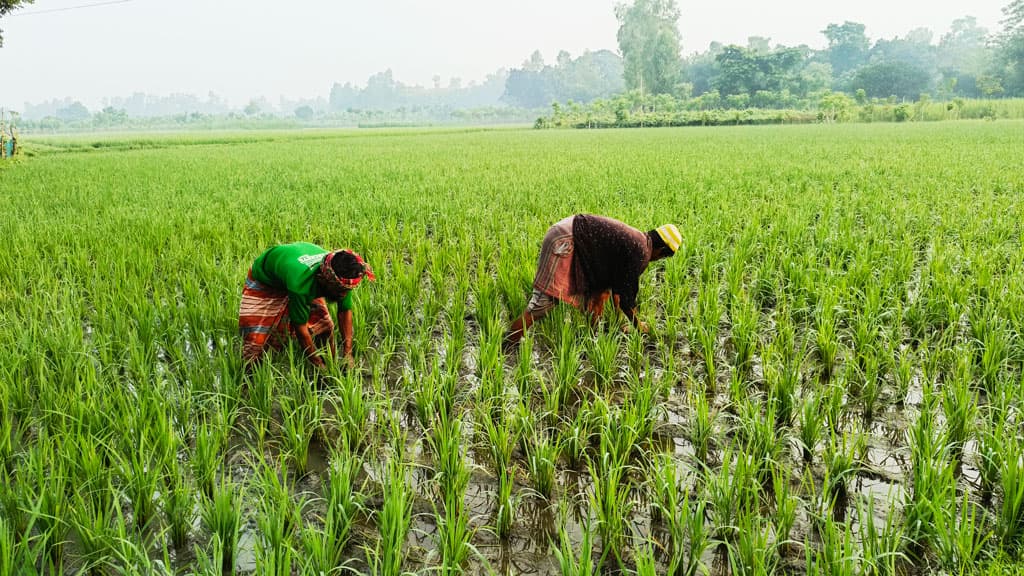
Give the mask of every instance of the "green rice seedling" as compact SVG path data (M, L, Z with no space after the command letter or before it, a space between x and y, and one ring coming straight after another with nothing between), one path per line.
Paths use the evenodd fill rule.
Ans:
M556 461L558 453L558 445L550 439L547 432L541 432L531 439L527 439L526 461L528 474L534 490L543 498L548 500L552 497L555 485Z
M836 364L839 347L838 325L836 317L836 311L837 305L834 292L827 290L817 304L814 320L814 342L821 367L822 376L827 379L831 376Z
M747 402L752 390L752 383L748 381L742 372L735 370L730 373L728 388L729 403L726 407L727 411L735 413L741 405ZM708 387L707 392L715 393L715 388Z
M436 373L433 373L428 376L419 380L413 387L412 394L413 408L418 421L424 429L428 428L438 408L438 398L440 394ZM408 381L412 382L417 380L411 372L407 372Z
M119 461L118 466L126 494L131 502L135 525L140 531L146 528L154 517L156 512L156 496L159 490L161 477L163 472L157 457L150 451L152 448L147 436L143 434L138 439L138 446L130 450L119 451L115 456Z
M253 373L248 383L249 418L258 443L261 447L264 442L272 421L274 401L276 391L275 380L269 372L269 365L267 369L262 366Z
M362 496L360 488L356 484L356 478L362 467L359 457L343 449L332 454L327 481L327 507L324 519L325 532L330 535L334 558L340 561L341 553L347 540L357 514L362 508Z
M30 563L29 559L25 558L24 545L19 540L15 529L5 516L0 515L0 575L7 576L14 576L25 565Z
M481 330L482 340L489 340L498 343L500 351L500 338L502 334L498 288L493 282L486 270L474 285L474 293L476 305L476 318Z
M688 400L691 407L691 416L689 420L688 430L690 441L692 442L697 460L703 464L708 464L710 455L713 445L718 418L718 411L712 406L704 392L691 386L688 395Z
M717 474L710 474L705 486L708 502L711 506L709 513L714 529L713 538L727 542L734 541L738 535L738 520L742 511L756 506L760 492L760 485L757 480L755 458L746 454L744 450L736 450L730 445L725 450L722 460L722 465Z
M522 453L526 454L531 450L530 446L537 433L535 423L536 416L534 414L527 397L520 397L514 409L511 425L514 433L514 437L517 438L517 446Z
M912 560L919 559L933 542L936 534L935 514L937 510L956 509L956 488L955 465L950 459L948 446L942 440L936 429L934 412L937 395L926 401L917 420L910 430L911 470L911 483L904 506L905 535L908 541L908 554Z
M646 482L650 493L651 519L660 522L665 522L678 512L680 497L680 489L676 463L669 454L660 454L651 459L648 468Z
M450 311L449 320L449 326L450 330L445 341L445 356L444 361L445 373L451 375L457 374L462 364L463 355L465 347L465 332L464 299L461 307L454 304Z
M114 470L109 464L112 458L110 454L112 450L106 439L96 437L92 434L83 430L79 433L66 437L63 446L62 455L66 460L66 465L70 473L69 481L82 490L86 490L91 500L107 508L118 492L112 489L112 478Z
M774 574L778 563L778 556L775 550L775 546L769 541L769 531L768 523L754 510L746 510L739 515L737 528L738 536L735 541L730 543L728 547L729 566L732 574L739 576L766 576L770 574Z
M32 525L30 521L27 487L23 481L16 482L14 478L5 474L0 474L0 519L6 519L8 529L20 539L24 540L23 536L30 533Z
M318 574L336 574L342 571L346 562L344 553L357 516L363 508L363 497L360 487L356 485L356 477L362 466L358 456L343 445L340 449L332 450L328 468L324 501L324 514L317 519L322 523L322 528L307 527L303 530L301 540L305 558L302 564L305 571Z
M1003 444L1002 463L1000 470L1000 484L1002 491L1002 503L997 512L996 521L996 535L1005 549L1016 550L1024 539L1024 453L1019 440L1012 439Z
M658 422L664 412L659 400L661 396L658 386L650 376L642 377L634 373L629 380L630 388L630 393L621 415L622 419L629 422L629 427L635 431L636 438L635 442L642 442L652 437Z
M664 454L654 460L654 464L648 475L648 482L651 488L652 498L652 518L665 524L669 537L669 544L667 548L668 574L691 576L696 573L703 551L709 546L709 536L704 527L704 501L697 501L695 506L691 506L689 493L681 493L677 464L671 456ZM696 514L700 515L699 519L692 517ZM687 539L689 539L689 549L687 549Z
M581 349L574 324L569 322L562 322L559 339L555 350L553 380L550 384L552 389L550 393L555 394L558 406L564 405L568 398L569 391L579 382L583 368L581 360Z
M285 396L281 397L283 446L287 452L291 464L299 476L304 476L307 470L310 446L314 434L319 427L322 419L322 406L316 396L311 394L307 394L296 400Z
M366 445L372 404L367 397L358 375L349 370L340 378L334 394L328 397L333 409L331 418L339 430L338 444L344 446L355 452L361 451Z
M765 374L768 387L769 402L774 413L776 425L781 428L787 428L792 425L793 420L796 410L797 392L800 382L800 360L793 358L781 366L765 367Z
M543 400L543 424L553 427L557 425L561 417L564 398L563 395L564 390L556 381L540 376L539 381L541 396Z
M588 345L587 353L592 369L600 384L608 384L612 382L615 376L620 337L618 332L607 331L600 331L587 341ZM567 368L572 368L572 362L568 362ZM558 361L562 360L561 347ZM557 368L560 374L562 368Z
M504 410L496 412L480 409L478 413L478 421L485 434L494 474L499 475L511 466L512 456L517 439L509 418L505 414Z
M11 471L13 464L14 456L17 450L17 439L20 439L21 435L15 433L14 422L12 415L0 413L0 472L5 474ZM0 402L6 402L6 398L0 398Z
M558 562L560 576L596 576L602 573L603 556L595 564L593 554L593 534L592 521L589 516L585 516L580 526L581 537L578 546L573 540L566 529L565 512L562 513L563 521L560 522L558 543L556 547L552 541L552 550Z
M634 556L635 571L636 576L657 576L658 572L658 568L654 550L653 543L647 540L635 553Z
M461 470L461 477L448 485L443 492L443 509L439 510L435 507L435 517L437 528L435 543L440 556L439 572L446 576L461 574L471 554L476 552L471 542L475 531L470 525L469 515L465 505L465 491L469 481L469 468L464 465Z
M649 335L634 329L631 324L626 324L623 316L619 316L619 321L623 322L622 327L626 340L627 368L634 373L647 373L650 369L650 352L648 347ZM638 316L638 318L646 324L651 321L645 321Z
M184 472L176 462L169 472L164 475L159 496L172 543L176 550L183 550L186 544L193 524L196 518L195 497Z
M197 545L194 550L195 558L199 568L198 573L202 576L224 576L225 574L232 576L237 572L232 560L229 560L228 553L225 545L221 539L219 534L213 533L207 546L203 548Z
M798 438L801 448L804 464L811 464L813 460L815 449L821 438L825 425L825 419L822 413L822 396L817 392L809 392L804 398L801 409L800 423L798 433Z
M403 546L412 522L412 509L414 493L407 481L407 467L399 454L395 454L382 466L383 490L383 505L375 514L379 537L375 547L366 549L366 559L371 573L383 576L399 576L403 575L402 566L405 556Z
M892 371L895 387L894 394L897 406L902 407L907 398L913 378L914 366L914 355L910 348L906 347L900 351L893 361L895 366Z
M567 421L561 430L557 441L558 453L564 458L567 465L570 469L579 470L585 462L587 449L590 445L594 435L592 424L589 411L581 407L576 413L572 420Z
M999 482L1003 459L1003 446L1006 436L1006 431L1003 422L986 424L978 432L978 454L976 463L979 473L979 481L982 502L987 502L991 499L994 489Z
M860 559L857 552L852 529L848 522L836 522L827 517L819 530L821 541L820 547L805 541L805 565L808 574L825 574L837 576L854 576L858 574Z
M743 444L745 454L751 458L750 462L754 476L762 485L767 486L771 478L771 472L776 466L780 459L782 444L777 434L775 424L776 420L773 406L769 405L763 416L760 407L757 403L748 400L740 408L739 426L737 432L737 437Z
M824 390L824 394L821 405L823 415L828 428L834 435L842 431L844 415L846 410L845 389L845 376L837 379Z
M969 373L949 380L943 387L941 403L946 422L944 443L948 446L950 454L958 469L962 458L964 447L974 426L974 421L977 410L977 402L975 393L971 391Z
M517 512L519 508L520 498L514 491L514 481L516 468L514 464L509 467L498 472L498 486L496 492L496 509L494 523L494 531L496 536L506 542L512 534Z
M257 495L256 522L258 533L255 550L257 562L267 574L280 575L290 574L294 554L293 541L302 523L302 511L305 501L293 502L291 494L295 486L289 477L288 468L283 462L276 465L264 461L256 464L255 489Z
M971 502L968 493L964 492L958 510L936 510L935 518L936 528L935 551L943 568L951 573L966 574L982 564L987 554L987 545L993 536L993 531L986 525L984 511L981 507Z
M208 497L213 497L216 475L222 463L221 453L226 442L226 438L220 424L215 420L211 421L202 420L196 430L195 442L189 462L192 469L193 476L202 494Z
M219 570L234 572L238 543L242 522L242 513L240 495L235 485L229 480L224 478L214 487L212 498L201 500L199 513L203 524L215 539L212 547L213 553L221 559Z
M437 370L438 375L437 392L437 411L445 413L454 417L456 405L460 400L460 386L458 373L450 370Z
M858 506L858 521L860 529L861 554L862 562L867 572L878 576L893 576L897 574L902 561L906 559L902 551L903 545L903 526L900 522L897 515L890 512L885 517L885 524L880 530L876 523L874 499L870 497L867 502L861 502Z
M773 520L776 547L780 550L788 549L791 544L790 537L797 518L797 512L801 501L792 493L789 471L782 467L777 467L773 470L772 479L772 484L775 506Z
M44 434L28 452L25 468L26 503L28 510L27 526L36 526L47 560L54 565L60 565L63 560L64 548L69 526L66 521L67 513L68 474L65 468L64 459L60 458L56 452L55 442Z
M711 533L705 521L706 501L698 497L691 501L690 494L686 493L677 509L677 514L668 517L668 528L671 541L667 561L667 574L674 576L694 576L707 573L708 569L703 560L704 553L714 544Z
M865 422L870 423L874 418L883 390L883 376L880 370L880 361L876 349L872 347L858 357L858 363L848 365L849 374L843 379L850 385L850 392L861 405L861 416Z
M70 508L70 523L78 537L81 557L90 574L101 574L104 568L113 562L112 546L116 538L127 535L118 501L111 499L96 499L88 495L83 495L81 491L75 491L73 504ZM113 489L109 487L96 487L93 489ZM118 523L122 529L118 530Z
M530 397L535 386L536 374L533 366L534 332L527 331L522 337L519 343L515 368L513 372L513 378L515 385L520 397Z
M630 495L629 467L624 460L615 460L609 452L602 452L599 462L589 461L588 466L591 479L591 489L589 494L590 506L596 515L598 533L601 537L602 545L601 564L611 555L621 567L623 560L623 549L631 530L630 516L633 506L633 501Z
M855 316L850 321L850 332L849 337L852 344L858 367L863 368L862 360L874 353L874 348L879 339L879 330L874 318L871 317L864 313Z
M462 431L461 420L457 417L449 416L440 411L435 417L432 426L427 435L427 442L433 455L435 463L435 480L442 494L446 494L452 491L463 491L466 487L462 484L468 481L468 470L461 453Z
M235 427L241 408L241 385L239 379L229 376L222 376L220 384L222 389L214 396L215 400L215 409L219 412L220 420L224 427L226 434L230 434ZM222 372L226 372L227 368L222 368Z
M611 454L613 461L625 462L632 456L637 448L640 437L639 423L628 409L621 407L611 408L604 402L595 402L593 414L600 418L599 439L600 452Z
M731 322L731 339L735 353L734 362L737 370L744 373L748 371L753 354L757 347L759 317L760 313L754 300L743 291L730 310Z
M697 305L696 340L699 344L707 379L709 386L713 387L717 377L717 368L714 355L718 332L718 328L721 317L721 307L719 297L719 285L713 281L709 283L702 283L698 295Z
M826 468L824 484L830 498L840 503L845 503L848 495L848 483L861 467L858 455L863 453L866 441L866 436L858 432L830 435L823 456L824 463Z
M976 342L976 346L980 346L980 353L979 366L981 374L981 380L987 395L992 396L996 393L1000 374L1008 363L1010 354L1010 338L1008 334L1008 329L998 315L993 314L979 331Z

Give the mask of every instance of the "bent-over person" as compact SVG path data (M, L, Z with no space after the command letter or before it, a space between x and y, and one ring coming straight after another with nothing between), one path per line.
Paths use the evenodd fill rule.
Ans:
M534 321L543 317L561 301L578 308L582 306L596 319L602 314L607 299L612 296L616 307L641 331L646 331L646 326L635 316L640 277L651 262L674 255L681 243L681 236L676 226L667 224L645 233L612 218L586 214L579 214L565 218L549 228L543 240L531 296L525 311L513 321L505 337L505 345L515 345Z
M325 364L317 348L326 342L333 357L337 355L334 333L335 326L327 307L328 301L337 303L337 313L343 340L343 353L347 364L352 365L353 330L352 321L352 292L364 278L375 280L372 270L359 254L347 249L329 252L314 244L300 242L274 246L263 252L251 266L244 285L239 312L239 326L243 342L242 357L247 369L262 359L268 347L279 349L291 333L297 338L307 358L318 368Z

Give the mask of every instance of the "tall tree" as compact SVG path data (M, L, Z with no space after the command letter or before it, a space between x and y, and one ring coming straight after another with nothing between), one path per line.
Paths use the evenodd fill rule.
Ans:
M846 21L842 25L830 24L822 32L828 40L827 54L835 77L837 80L845 74L854 70L866 62L870 43L865 33L865 24Z
M887 98L891 96L906 100L917 99L920 95L928 90L930 79L928 72L915 64L903 61L886 61L869 64L858 68L850 84L852 90L864 90L868 97Z
M950 31L941 37L937 49L937 63L942 76L940 88L943 95L956 94L971 97L977 97L981 95L977 85L978 77L984 75L992 60L992 51L988 44L989 33L987 29L978 25L975 16L966 16L953 21Z
M1004 18L1002 22L1004 27L999 39L999 59L1005 71L1005 88L1008 94L1015 95L1024 94L1024 0L1015 0L1003 8Z
M14 10L28 4L32 4L35 0L0 0L0 17L2 17ZM0 30L0 47L3 47L3 41L2 30Z
M636 0L632 5L621 4L616 7L616 16L620 25L617 36L618 44L624 60L624 78L628 88L656 94L674 92L680 79L682 64L680 49L680 35L677 24L681 14L675 0Z

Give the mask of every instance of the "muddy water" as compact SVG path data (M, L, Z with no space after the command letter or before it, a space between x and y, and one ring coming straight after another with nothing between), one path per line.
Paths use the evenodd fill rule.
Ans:
M462 429L467 459L472 471L465 498L476 551L467 565L467 573L521 574L547 576L561 573L551 547L563 527L578 552L591 488L589 474L566 469L563 461L558 464L557 486L550 502L538 497L531 491L520 453L515 456L520 468L514 487L519 503L511 536L501 541L488 527L496 513L497 480L490 474L486 449L476 441L471 410L465 410ZM873 514L876 526L884 526L889 514L900 514L910 463L906 432L917 416L923 395L916 379L903 403L886 396L869 423L847 408L844 431L863 433L868 441L861 466L848 483L849 497L844 512L859 535L858 508ZM432 456L424 450L424 431L410 411L401 380L411 369L400 351L389 357L386 375L392 408L406 438L405 458L414 464L407 479L415 494L413 523L403 548L406 555L406 569L422 573L437 566L435 508L437 500L432 481ZM697 488L700 466L688 434L691 412L684 383L703 378L704 362L681 351L675 367L684 371L664 402L662 415L648 449L671 455L677 465L677 475L687 492ZM373 546L377 537L372 512L380 507L379 451L371 448L363 455L368 514L358 519L346 554L355 570L366 569L364 546ZM294 483L295 498L305 501L305 517L314 526L323 511L324 484L331 451L315 436L310 448L308 473ZM722 448L733 441L735 416L730 411L728 367L722 358L716 393L709 397L711 409L719 414L708 464L718 467ZM792 434L781 434L783 463L791 470L791 490L806 499L805 478L812 478L815 492L822 489L822 448L819 444L811 467L804 465ZM648 498L637 476L632 494L630 522L634 541L667 542L663 526L652 520ZM228 451L227 465L237 486L245 486L252 477L251 463L256 460L254 439L235 434ZM255 573L257 536L251 496L242 499L246 506L236 566L240 574ZM458 369L460 390L468 399L479 382L475 373L478 354L471 346L465 346ZM803 500L790 538L797 543L819 543L809 515L809 504ZM204 546L209 537L197 520L189 547L172 555L175 565L184 569L195 560L192 546ZM965 445L961 481L967 486L977 484L976 442ZM803 544L794 544L783 550L783 567L800 573L805 556ZM703 558L714 574L728 574L728 562L720 551L707 550ZM538 342L532 353L534 368L550 373L552 352ZM278 459L279 451L271 438L263 458ZM648 350L655 375L663 374L657 355ZM751 379L759 380L761 369L758 357L752 361ZM506 357L506 374L515 373L517 357ZM605 396L620 402L625 395L610 388ZM584 375L580 385L587 388L597 386L592 377ZM371 414L371 425L380 426L382 414ZM247 429L243 415L235 430ZM601 540L594 534L595 559ZM445 355L443 338L436 353ZM323 410L326 417L333 408L327 402ZM560 503L569 513L564 517L559 514ZM613 387L623 387L623 373ZM626 363L624 346L620 362ZM663 571L665 558L658 558Z

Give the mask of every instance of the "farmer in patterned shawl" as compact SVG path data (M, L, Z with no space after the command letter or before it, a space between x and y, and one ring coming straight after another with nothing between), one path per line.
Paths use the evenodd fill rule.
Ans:
M531 297L526 309L511 325L505 337L505 346L514 346L534 321L544 316L561 301L577 307L584 305L595 321L602 314L606 300L612 295L616 306L640 331L647 332L646 324L636 318L636 303L640 277L650 262L674 255L681 243L681 236L675 225L667 224L647 232L643 232L614 219L601 216L581 214L563 219L548 229L543 241Z
M337 355L333 323L325 301L336 302L344 345L343 351L346 362L352 364L353 329L352 322L352 291L365 278L375 280L372 270L359 254L347 249L329 252L314 244L300 242L271 247L257 258L250 269L244 285L239 312L239 326L243 341L242 357L247 369L260 360L268 345L279 349L290 332L294 334L310 362L321 369L325 364L316 347L328 343L332 357Z

